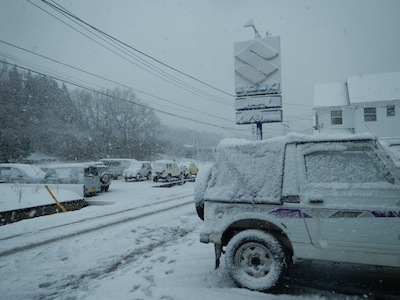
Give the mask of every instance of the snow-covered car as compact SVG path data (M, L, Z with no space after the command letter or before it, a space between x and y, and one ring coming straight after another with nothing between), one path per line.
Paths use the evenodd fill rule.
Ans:
M29 164L7 163L3 163L5 164L0 164L0 183L39 183L43 180L45 173L41 168L35 165Z
M185 178L189 178L197 175L199 169L194 162L181 162L179 165L183 172Z
M94 196L102 191L102 185L98 167L95 163L72 163L68 164L61 164L49 166L45 174L44 183L71 184L82 184L84 191L84 196Z
M113 179L118 179L120 175L121 176L123 175L123 171L129 167L131 163L137 162L138 161L134 159L116 158L110 158L108 159L100 159L99 161L105 164L107 167Z
M125 169L122 174L125 180L126 181L134 179L139 182L142 178L147 178L149 181L152 177L152 170L151 163L148 161L139 161L137 162L133 162L131 163L129 168Z
M158 182L160 180L170 181L175 180L179 180L183 179L183 172L181 168L177 165L177 163L171 160L158 160L153 163L152 170L152 174L153 180L154 182Z
M399 237L400 219L400 171L384 149L371 134L339 136L313 136L293 135L256 142L237 140L223 140L217 148L215 164L208 168L202 168L196 178L195 201L198 214L204 221L199 240L204 243L214 243L217 268L222 253L225 253L226 268L237 285L253 290L263 291L273 289L280 285L290 264L305 260L319 260L393 267L400 267L400 241Z

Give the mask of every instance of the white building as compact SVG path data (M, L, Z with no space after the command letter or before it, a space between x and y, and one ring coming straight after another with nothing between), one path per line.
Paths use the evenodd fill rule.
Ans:
M315 116L314 125L315 133L357 133L370 132L381 138L387 138L400 137L400 72L388 73L354 76L347 77L346 82L338 83L321 84L315 86L314 95L314 106Z

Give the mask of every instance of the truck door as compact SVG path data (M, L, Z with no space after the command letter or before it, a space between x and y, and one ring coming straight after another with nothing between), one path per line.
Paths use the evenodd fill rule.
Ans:
M386 166L378 156L374 148L352 143L324 143L326 144L299 145L303 163L303 171L300 195L302 204L309 217L305 219L313 243L316 247L324 249L327 255L333 256L333 260L355 262L367 259L374 264L374 259L377 265L400 265L400 186L398 177L392 175Z

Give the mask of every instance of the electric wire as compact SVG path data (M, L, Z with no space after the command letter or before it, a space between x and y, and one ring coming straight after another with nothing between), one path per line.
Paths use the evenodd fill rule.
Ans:
M229 122L233 122L231 120L202 111L193 108L180 104L176 103L171 100L166 99L146 92L120 83L95 74L62 62L37 53L23 48L2 40L0 42L23 51L40 57L45 59L56 63L70 68L84 73L106 81L123 87L148 96L161 100L192 111L210 116L216 118Z
M105 36L109 37L109 38L125 45L132 49L133 48L131 46L127 45L119 40L102 31L91 25L83 21L78 17L53 0L51 0L55 5L50 4L49 2L45 0L40 0L43 2L51 6L55 9L79 21L90 27L98 32L102 33ZM297 104L293 103L283 102L284 105L299 106L312 107L312 105L302 104ZM148 57L151 57L134 48L133 49L136 51ZM228 95L232 97L236 97L236 96L229 94ZM157 62L159 61L155 59Z
M225 99L214 95L197 88L179 79L149 63L137 55L127 51L122 47L127 47L126 44L114 38L100 30L83 21L68 11L52 4L46 1L41 1L43 2L63 15L76 24L80 26L98 38L132 58L145 66L138 65L138 64L107 47L85 34L55 16L37 5L28 0L26 0L30 3L55 18L69 27L107 49L138 67L146 71L155 76L187 91L209 99L216 102L227 105L232 105L230 100ZM112 44L97 34L100 34L111 40L114 43ZM78 22L82 23L98 33L96 34ZM132 47L128 48L132 50ZM151 71L147 68L151 68Z
M69 15L75 19L96 31L123 45L144 56L170 69L178 73L198 82L213 89L229 96L234 97L234 95L230 94L199 79L195 77L177 69L143 52L112 36L90 24L84 21L75 15L68 11L69 10L64 9L54 1L52 2L58 5L54 5L45 0L41 0L46 4L52 7Z
M32 51L14 45L4 41L0 40L3 43L38 56L55 62L69 67L80 71L107 81L117 84L129 89L136 90L136 89L130 87L108 79L86 71L58 61L36 53ZM57 75L67 79L74 84L78 86L78 81L72 81L71 77L55 71L51 70L21 59L12 56L8 54L3 53L3 55L13 59L35 67ZM298 119L290 122L292 124L299 121L305 120L312 121L312 120L308 118L313 116L313 112L312 114L307 113L297 116L285 116L285 118L290 119ZM229 132L238 134L244 136L246 136L238 133L236 131L250 131L247 129L241 129L237 128L229 130L225 128ZM234 120L230 120L209 114L204 112L198 111L199 113L208 115L212 117L216 117L229 122L234 122ZM269 127L267 131L281 131L278 129ZM302 129L304 130L297 129L296 132L303 132L309 130L309 128ZM157 98L160 98L158 97L139 90L141 92ZM103 87L96 85L92 83L86 82L99 88ZM170 100L162 99L168 102ZM191 108L187 108L195 111L197 111ZM285 126L284 124L280 123L278 124ZM79 82L83 82L80 78ZM303 115L307 117L299 117ZM160 104L156 105L164 106ZM163 107L171 108L167 106Z
M178 70L177 69L165 64L164 63L121 41L117 39L95 27L89 24L67 10L60 5L53 1L57 5L54 5L45 0L40 0L44 3L61 13L75 23L79 25L87 30L86 28L71 19L72 18L82 23L108 38L145 56L146 57L151 59L162 65L180 73L206 85L209 86L208 84L198 80L189 75ZM49 14L73 29L84 35L86 37L97 43L125 59L127 58L107 47L90 37L81 32L50 13L46 11L42 8L33 3L29 0L27 1ZM139 59L141 63L146 64L146 66L154 70L153 66L142 59L137 54L135 59ZM297 104L284 102L283 105L306 106L313 106L311 105L301 104ZM128 87L129 88L156 98L160 99L160 97L152 95L143 91ZM231 120L226 119L216 116L208 114L204 112L199 113L205 114L225 120L231 122ZM125 50L118 47L117 49L127 55L131 56L131 53L127 53ZM309 118L300 118L298 117L290 116L287 118L295 118L299 120L306 120ZM88 31L92 34L101 39L105 42L109 44L110 43L92 32ZM183 105L175 104L188 109L193 110L192 108ZM159 71L164 72L165 76L169 76L169 74L157 68L157 72ZM143 69L143 67L136 64L136 63L129 60L132 63ZM234 96L225 92L224 93L234 98ZM164 100L174 104L172 101L167 100L163 99ZM167 80L170 83L175 85L174 83ZM213 87L221 92L224 92L214 87ZM99 75L92 74L92 76L97 76ZM112 81L102 78L105 80L112 82ZM237 129L233 129L234 131L239 130ZM156 74L152 73L153 75L157 76ZM118 46L112 45L114 47ZM116 83L120 85L122 84ZM189 92L193 92L192 90Z
M196 95L207 98L212 101L231 106L232 104L225 102L230 100L222 99L226 101L217 100L214 95L205 92L197 88L177 79L166 73L160 69L153 66L149 67L159 73L164 73L166 77L172 78L172 81L161 76L149 70L117 52L102 44L91 37L70 25L47 11L39 6L33 3L29 0L26 0L30 3L38 8L56 19L72 29L76 31L84 36L115 54L125 60L140 68L145 71L159 78L185 90ZM105 42L116 48L120 51L132 58L132 55L123 49L119 48L107 41L90 31L86 28L79 24L77 24L87 30L92 34L101 39ZM143 64L147 64L147 62L140 62ZM73 22L76 23L76 21Z
M194 120L190 118L167 112L154 108L144 104L132 101L111 95L105 92L93 89L94 88L87 87L81 84L70 81L65 79L61 79L54 76L50 75L31 69L16 65L0 59L0 62L4 64L15 66L16 68L31 72L36 74L50 78L54 80L63 82L92 92L101 95L111 98L115 100L126 102L131 104L149 109L162 114L178 118L197 123L229 131L231 130L236 131L236 128L231 128L197 120Z

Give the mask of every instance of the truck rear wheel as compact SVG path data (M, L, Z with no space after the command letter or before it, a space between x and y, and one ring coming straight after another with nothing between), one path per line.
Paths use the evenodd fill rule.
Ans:
M260 230L251 230L242 231L233 237L228 243L225 256L227 269L231 277L238 286L257 291L264 291L273 289L279 286L287 269L287 260L285 252L281 244L273 235Z

